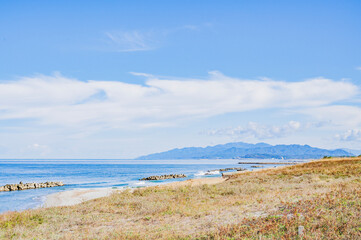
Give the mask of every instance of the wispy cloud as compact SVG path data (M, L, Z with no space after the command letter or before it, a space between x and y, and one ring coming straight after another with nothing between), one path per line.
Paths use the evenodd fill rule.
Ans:
M211 136L226 136L231 137L235 139L249 138L253 138L259 140L287 137L292 134L297 132L306 130L312 128L320 128L330 123L326 122L310 122L302 123L298 121L289 121L288 123L281 125L272 125L262 124L255 122L249 122L247 125L230 128L214 129L201 132L201 134L205 134Z
M361 66L357 67L356 66L356 70L360 70L361 72Z
M332 104L330 105L322 106L306 108L294 109L295 112L310 116L314 119L321 122L326 121L331 121L333 125L342 128L347 128L352 129L361 127L361 106L353 106L342 104ZM351 99L353 100L358 97L355 96Z
M154 127L174 125L181 122L235 112L244 112L252 110L276 108L283 109L313 109L325 107L336 102L354 98L358 93L358 87L349 82L318 78L297 82L250 80L231 78L215 71L210 73L209 79L186 79L172 78L164 79L160 77L144 74L140 74L147 78L145 85L111 81L83 81L64 77L60 75L28 77L13 81L0 83L0 119L36 119L40 125L57 125L78 128L90 127L95 129L110 128L118 128L131 129L135 127ZM271 131L265 130L264 136L284 131L285 126ZM288 124L289 129L296 129L297 122Z
M28 145L27 148L28 151L33 152L40 155L41 156L45 156L50 152L50 148L46 145L42 145L37 143L33 143L35 144Z
M148 78L150 78L154 76L151 74L136 72L128 72L131 74L135 76L140 76Z
M128 52L147 51L154 50L160 47L167 37L178 32L190 32L199 31L203 29L210 29L212 25L209 23L205 23L207 24L195 25L190 24L172 28L154 30L131 30L126 31L122 30L110 31L105 32L106 40L108 47L114 51L123 52Z
M299 121L291 121L286 124L280 126L278 125L267 125L261 124L254 122L250 122L245 126L239 126L235 128L226 128L213 130L209 130L203 133L212 136L228 136L234 138L251 137L259 140L266 139L277 138L286 136L295 132L309 127L309 124L302 125Z
M361 141L361 129L351 129L341 134L336 134L336 136L335 136L338 140L345 141Z
M133 30L135 31L118 31L106 32L105 34L110 42L110 43L115 50L121 52L126 52L145 51L152 50L156 48L157 47L157 43L156 38L152 32L145 32L137 31Z

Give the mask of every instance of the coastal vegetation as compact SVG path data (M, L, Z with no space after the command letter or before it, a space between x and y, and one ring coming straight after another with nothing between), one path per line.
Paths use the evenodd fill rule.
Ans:
M5 239L361 239L361 223L358 219L361 215L361 156L350 158L328 158L295 165L275 168L236 172L216 184L189 184L182 182L153 187L141 188L114 193L110 196L89 201L74 206L45 208L17 212L10 212L0 215L0 238Z

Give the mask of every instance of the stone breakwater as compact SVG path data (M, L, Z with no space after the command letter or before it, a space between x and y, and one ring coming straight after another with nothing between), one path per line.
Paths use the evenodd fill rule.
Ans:
M24 183L20 182L19 184L9 184L2 186L0 186L0 192L7 191L14 191L31 189L44 188L55 187L59 186L63 186L65 185L61 182L54 182L36 183Z
M294 165L298 163L299 162L238 162L238 164L259 164L263 165L267 164L272 165Z
M218 169L210 170L207 171L205 175L210 175L212 174L207 174L207 173L218 172L225 172L233 170L239 171L243 171L247 170L247 169L240 167L233 167L231 168Z
M228 171L233 170L239 171L243 171L247 170L247 169L240 167L235 167L231 168L219 169L220 172Z
M168 175L164 175L156 176L152 176L140 179L141 180L161 180L168 179L179 178L183 178L188 177L184 174L172 174Z

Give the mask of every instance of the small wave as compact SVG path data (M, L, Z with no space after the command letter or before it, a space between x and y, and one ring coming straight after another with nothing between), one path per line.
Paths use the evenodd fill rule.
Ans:
M134 185L146 185L146 182L145 181L141 181L139 182L135 182Z
M34 201L41 202L46 199L46 196L37 196L30 198Z
M215 175L219 174L221 173L217 170L213 171L199 171L199 172L194 175L196 176L200 176Z
M28 208L39 208L43 206L46 200L48 195L43 195L39 196L36 196L31 198L32 201L28 202Z
M115 187L124 187L130 185L127 183L120 183L122 184L118 184L112 185Z

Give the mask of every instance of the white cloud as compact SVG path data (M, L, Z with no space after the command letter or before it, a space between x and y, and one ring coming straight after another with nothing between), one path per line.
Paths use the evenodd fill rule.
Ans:
M297 82L289 82L269 80L245 80L227 77L218 72L211 72L208 79L163 79L155 76L145 75L148 79L144 85L112 81L81 81L64 77L60 75L28 77L15 81L0 82L0 119L36 119L40 124L55 125L78 128L86 126L93 129L114 128L155 127L155 126L174 125L182 121L208 117L233 112L243 112L251 110L273 108L285 108L289 109L302 108L309 108L316 109L338 101L351 99L358 94L358 87L349 82L318 78Z
M314 107L302 109L297 110L297 112L305 114L310 115L314 118L319 121L328 121L337 127L357 128L361 126L361 108L357 106L339 105L329 105L331 106L326 106Z
M305 126L301 126L301 123L297 121L291 121L286 124L281 126L273 125L265 125L254 122L250 122L245 126L239 126L235 128L227 128L215 130L211 130L206 132L207 135L216 136L244 137L252 137L258 139L267 139L283 137L305 128Z
M136 72L128 72L131 74L135 76L140 76L148 78L150 78L154 76L151 74Z
M27 152L39 154L40 156L44 156L48 154L50 151L49 147L46 145L42 145L37 143L33 143L35 144L28 145L27 150Z
M348 130L342 134L338 134L337 133L336 138L342 141L361 141L361 129L350 129L352 130Z
M104 33L106 38L107 48L113 51L122 52L126 52L147 51L156 49L160 47L161 45L169 36L180 32L187 33L204 30L211 30L213 25L209 23L195 25L191 24L166 29L136 30L124 31L118 30L112 31L108 31Z
M124 52L147 51L156 48L156 41L154 36L152 32L144 32L133 30L135 31L117 31L107 32L105 33L112 46L116 51L123 52Z
M35 143L28 146L28 148L32 149L36 149L47 148L47 146L38 144L39 143Z

